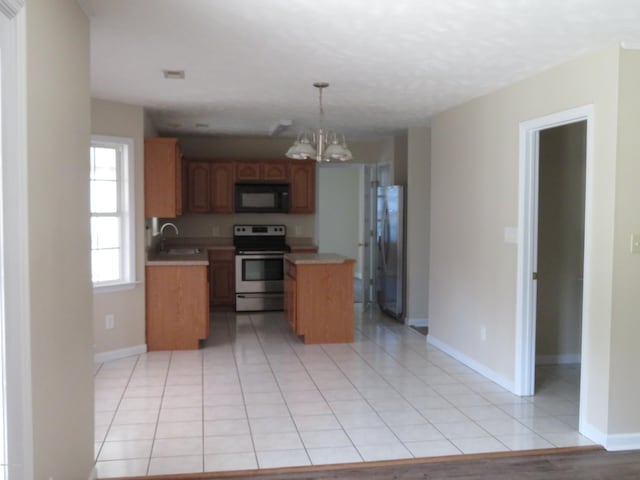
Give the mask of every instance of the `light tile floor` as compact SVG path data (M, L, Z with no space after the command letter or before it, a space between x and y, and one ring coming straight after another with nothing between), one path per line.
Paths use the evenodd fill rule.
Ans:
M538 367L536 397L518 398L425 342L425 337L411 329L387 319L376 308L366 309L356 305L356 336L354 344L305 345L292 333L281 312L248 314L222 313L214 315L210 338L199 351L154 352L97 365L95 375L95 451L99 478L233 470L353 462L584 445L592 443L577 432L579 366Z

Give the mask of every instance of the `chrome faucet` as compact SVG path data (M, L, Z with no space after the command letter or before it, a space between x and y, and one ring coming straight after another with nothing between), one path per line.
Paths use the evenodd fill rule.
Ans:
M168 222L164 223L160 229L161 240L160 243L160 251L164 251L165 247L165 242L164 231L167 226L173 227L176 236L179 235L179 231L176 225L172 223Z

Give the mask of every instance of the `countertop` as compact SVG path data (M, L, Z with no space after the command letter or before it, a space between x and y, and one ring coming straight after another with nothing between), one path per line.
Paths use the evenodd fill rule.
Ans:
M146 264L148 266L205 266L209 265L208 254L207 250L203 249L201 253L180 255L156 252L154 253L149 252Z
M235 250L232 238L224 237L167 237L165 240L165 249L174 248L198 248L203 249L201 253L193 254L179 255L163 253L159 251L159 246L160 240L157 235L153 240L152 244L147 253L147 258L146 265L153 266L169 266L180 265L184 266L197 265L208 265L208 250ZM287 237L287 243L294 249L316 248L310 238L302 237ZM302 263L340 263L345 260L330 259L328 256L326 259L316 258L314 262L306 258L307 261ZM308 257L313 254L306 253L302 254L289 254L298 257L304 256Z
M302 264L336 264L348 262L355 262L355 260L344 256L332 253L289 253L291 254L286 254L284 258L292 263L297 265Z

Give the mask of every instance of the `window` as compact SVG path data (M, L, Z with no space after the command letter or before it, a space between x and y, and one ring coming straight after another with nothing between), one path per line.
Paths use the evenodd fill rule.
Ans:
M135 282L133 187L133 140L124 138L93 136L90 151L90 199L91 221L91 254L92 278L94 287L111 290L132 286Z

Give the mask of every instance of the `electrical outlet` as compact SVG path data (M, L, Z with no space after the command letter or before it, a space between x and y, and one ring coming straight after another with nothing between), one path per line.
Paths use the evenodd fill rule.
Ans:
M115 326L115 316L112 314L107 314L109 315L105 315L105 328L108 329L113 329Z
M302 227L297 225L296 225L294 229L295 233L295 237L296 235L297 237L302 235Z
M213 226L212 229L212 236L217 237L221 236L220 235L220 227L218 226Z
M480 336L482 341L486 341L487 337L487 330L485 326L482 326L480 332Z

